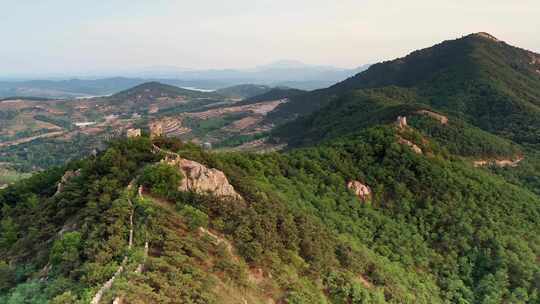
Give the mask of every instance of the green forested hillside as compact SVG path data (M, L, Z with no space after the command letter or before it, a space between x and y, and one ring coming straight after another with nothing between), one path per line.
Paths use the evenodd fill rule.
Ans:
M412 90L392 86L383 88L359 90L345 94L337 99L330 105L309 116L303 117L278 129L273 133L275 137L285 139L290 146L304 146L315 145L324 141L330 141L339 136L350 134L367 127L395 122L398 116L404 116L408 118L410 126L420 131L431 140L437 141L442 147L448 149L450 153L466 157L481 158L508 158L521 154L517 144L476 127L454 116L444 116L449 119L448 123L443 125L437 120L419 113L422 110L432 110L431 106L424 104L424 99Z
M415 102L461 119L484 130L495 133L519 143L530 145L538 145L540 122L540 61L536 60L540 55L514 47L479 32L456 40L446 41L433 47L413 52L406 57L373 65L366 71L327 89L315 91L293 98L291 102L282 106L273 114L275 119L294 115L311 113L322 108L316 116L325 116L337 106L344 110L351 106L350 118L360 113L354 112L359 105L355 105L373 97L370 89L375 89L378 95L373 98L378 99L380 95L395 102L406 103ZM348 121L337 120L335 124L347 125ZM350 92L349 98L343 98L343 94ZM395 95L396 89L405 92ZM355 89L362 91L354 94ZM293 122L297 127L299 122ZM300 128L309 128L309 125Z
M536 259L539 253L538 222L540 199L535 195L458 160L449 160L439 153L429 157L415 154L408 148L397 144L395 129L387 127L376 127L326 145L282 154L207 154L193 146L167 141L158 142L163 148L178 151L182 156L223 170L246 201L229 201L177 191L175 185L182 178L166 167L152 166L163 155L153 154L150 142L146 139L117 142L101 155L68 165L71 170L80 169L80 174L67 181L59 193L54 194L63 170L46 171L0 192L0 200L3 204L0 256L2 263L1 290L7 303L52 303L87 303L101 284L110 278L124 257L128 256L126 270L104 298L112 300L113 294L123 295L128 303L242 303L239 294L254 303L264 303L268 298L289 303L495 303L536 303L539 271ZM349 180L360 180L372 187L373 193L368 203L363 203L345 188ZM197 227L207 227L231 242L231 249L212 244L212 239L201 234ZM127 251L130 209L134 212L135 241L132 249ZM142 198L136 198L135 189L139 181L148 191ZM150 244L149 257L143 260L144 241ZM133 273L138 263L144 263L145 271L140 274ZM263 277L255 280L252 273L259 267Z
M272 90L272 88L268 86L264 85L246 84L238 85L230 87L222 88L215 91L219 95L231 98L241 99L245 99L253 97L259 95L264 94Z
M493 172L500 174L513 183L527 188L538 193L540 182L540 158L538 158L540 121L540 55L507 44L485 33L477 33L459 39L447 41L426 49L416 51L405 57L374 65L366 71L324 90L316 91L299 96L273 113L273 119L281 120L290 115L304 115L275 129L272 135L275 141L288 143L290 147L314 145L341 135L349 134L365 127L394 121L399 116L408 116L411 126L453 154L477 160L490 160L501 159L514 160L524 158L519 167L493 168ZM415 114L420 110L428 110L446 116L449 120L448 125L442 125L431 119Z
M251 104L260 102L265 101L278 100L292 97L300 95L305 93L306 91L302 90L284 87L278 87L270 90L262 94L250 97L243 101L238 104Z
M540 303L540 162L536 123L540 77L524 58L531 54L507 45L483 34L476 34L414 53L402 59L377 65L365 72L327 90L312 92L292 101L273 115L298 114L294 106L313 113L275 130L272 140L289 143L288 151L262 154L210 152L174 139L144 137L114 141L103 153L36 174L0 191L0 303L89 303L103 289L104 293L99 303L111 303L117 298L126 303L288 303L292 304L399 303L460 303L465 304ZM221 188L208 192L186 191L184 185L208 182L205 178L224 183L236 195L225 197ZM473 161L524 159L515 166L475 168ZM114 276L111 289L101 288ZM183 173L186 166L199 173ZM302 104L310 98L319 104Z
M119 92L107 98L112 101L110 102L134 99L141 99L144 101L150 99L155 99L161 97L167 97L206 98L218 98L223 97L218 94L211 92L204 92L186 89L157 82L147 82L126 90Z

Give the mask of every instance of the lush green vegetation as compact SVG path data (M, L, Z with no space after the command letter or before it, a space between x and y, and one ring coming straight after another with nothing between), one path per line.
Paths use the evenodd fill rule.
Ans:
M30 174L26 173L22 173L12 170L8 168L4 168L0 167L0 186L10 184L19 180L26 178L30 176Z
M56 125L64 129L71 130L74 126L71 121L67 118L62 118L52 117L44 115L36 115L35 114L34 119L50 123L54 125Z
M136 86L127 90L122 91L113 95L109 98L112 102L117 101L121 102L133 98L142 98L145 100L163 97L167 97L206 98L210 98L214 99L223 97L218 94L210 92L204 92L186 89L171 85L155 82L148 82Z
M216 131L226 126L239 119L243 118L246 115L242 113L233 113L217 117L205 119L191 118L185 118L183 121L184 124L192 130L192 135L198 137L203 137L212 131Z
M97 157L71 163L68 168L81 170L81 175L70 179L59 194L53 195L63 170L46 171L0 192L0 200L3 204L0 240L1 291L8 303L85 302L110 277L125 255L129 256L127 269L106 297L119 293L132 301L183 303L236 303L230 295L243 294L250 299L263 299L267 296L295 303L537 303L539 268L535 259L540 253L537 218L540 214L540 200L535 194L509 184L502 179L457 160L448 160L435 148L433 157L418 155L395 143L395 129L384 127L368 129L358 134L317 147L292 151L286 154L207 154L195 146L181 144L173 140L161 139L156 143L185 157L223 170L247 202L224 201L214 197L178 192L175 186L181 177L167 165L154 165L161 156L152 154L149 140L143 139L117 142ZM371 204L361 203L345 186L349 180L362 180L373 189ZM135 210L135 248L131 251L126 251L130 208ZM200 233L198 227L207 227L231 241L232 249ZM263 277L265 297L251 278L250 269L259 268L272 275ZM134 188L127 185L137 177L151 195L138 200ZM142 259L143 241L149 241L151 249L148 259ZM146 260L143 274L133 274L136 264Z
M245 134L235 135L225 139L220 142L214 146L215 148L236 147L248 142L264 138L270 135L266 132L261 132L263 133L251 134Z
M167 196L176 190L177 186L182 178L182 176L177 169L166 164L160 164L152 165L145 167L139 179L139 183L145 187L149 189L154 193L161 196Z
M84 157L91 154L94 149L104 149L103 139L91 136L80 133L74 136L68 144L64 141L58 141L54 139L38 139L28 143L2 148L0 156L0 162L5 162L10 164L14 170L21 172L31 172L57 166L62 166L68 161Z
M480 159L514 159L522 154L518 146L510 141L494 135L457 119L453 119L447 124L442 124L438 121L432 118L420 115L415 115L409 118L409 124L414 128L421 131L428 138L432 139L447 149L452 154Z
M347 117L354 117L360 113L356 110L360 103L368 102L372 99L390 98L393 102L404 103L416 102L421 105L460 119L485 131L489 131L518 143L536 146L538 142L540 126L540 77L536 71L537 67L531 64L531 53L504 43L498 42L473 34L460 39L444 42L433 47L413 52L406 57L373 65L368 70L329 88L315 91L292 98L292 102L282 105L272 116L275 120L297 115L311 113L321 109L315 116L304 118L305 126L299 126L299 122L293 122L294 128L309 131L312 121L322 120L327 113L338 113L334 110L337 106ZM351 120L333 120L341 127ZM282 131L278 135L283 138L287 135ZM292 132L289 136L298 136L298 132ZM352 113L344 113L349 107ZM282 130L286 130L290 126L284 126ZM342 97L349 91L348 97ZM375 97L372 89L376 89ZM356 89L361 91L353 93Z
M251 104L266 101L280 100L281 99L288 98L300 95L306 92L302 90L284 87L277 87L261 94L253 96L239 103L240 104Z
M281 153L209 153L196 146L165 138L141 138L115 141L100 154L37 174L0 191L0 303L86 303L122 264L125 268L103 300L110 303L117 294L131 303L265 303L269 298L284 303L459 303L463 304L540 303L540 196L540 158L537 151L538 80L529 67L522 50L475 35L414 53L403 59L373 66L370 70L333 87L310 94L313 110L327 103L327 107L275 131L273 139L304 147ZM152 144L224 172L242 199L222 198L177 190L183 176L172 166L159 162L165 155L154 151ZM470 159L512 157L526 155L522 164L515 168L473 168ZM359 200L346 186L352 180L367 184L372 192L368 201ZM190 122L206 133L228 124L227 118ZM417 111L425 108L449 116L445 125ZM419 146L423 152L418 154L398 141L401 136ZM394 123L397 116L408 116L410 125L399 130ZM298 98L279 111L303 106ZM134 235L133 248L128 245L131 228ZM142 195L136 194L139 184L145 189ZM149 242L148 256L144 252L144 243Z
M371 66L368 70L327 89L319 90L291 98L291 102L282 106L269 116L276 121L312 112L278 128L272 134L273 140L287 143L293 147L314 145L342 135L353 133L362 128L395 121L397 116L408 116L411 126L422 132L428 141L435 142L453 154L475 159L516 159L521 156L526 157L518 168L493 168L495 172L514 184L526 187L538 193L540 176L538 155L540 122L540 77L535 70L539 67L531 63L531 56L538 56L530 52L475 34L451 41L447 41L429 48L416 51L405 57ZM449 124L443 126L432 120L413 114L420 109L426 109L443 114L449 118Z
M245 84L244 85L240 85L229 87L224 88L216 90L215 93L226 97L240 99L244 99L249 98L260 95L266 93L273 88L263 85Z

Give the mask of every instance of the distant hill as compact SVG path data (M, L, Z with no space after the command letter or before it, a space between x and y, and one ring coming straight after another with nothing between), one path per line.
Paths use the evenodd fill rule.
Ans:
M42 80L20 81L6 81L0 82L0 97L17 96L30 96L56 98L72 98L86 96L108 95L140 84L146 82L141 79L115 77L117 78L111 78L92 80L75 79L65 80Z
M95 76L91 79L87 78L58 80L0 81L0 97L17 96L29 96L53 98L68 98L109 95L146 82L155 81L181 87L192 87L208 89L218 89L250 83L268 86L285 86L303 89L316 89L326 87L336 82L341 81L367 68L367 66L361 66L355 69L345 69L326 66L317 66L288 61L282 61L276 63L249 69L197 70L178 69L173 67L155 68L149 68L138 71L120 71L113 75L123 75L123 77Z
M306 64L298 61L290 60L282 60L252 68L240 69L223 69L201 70L194 70L178 69L175 71L169 68L167 73L148 73L148 68L145 73L133 74L133 76L146 78L151 77L170 78L188 80L218 80L237 84L248 83L254 83L274 86L280 83L289 82L305 83L310 82L330 82L334 83L347 78L368 67L365 65L353 69L339 68L330 66Z
M145 100L154 99L162 97L168 97L173 98L178 97L201 98L216 98L221 97L220 95L212 92L205 92L186 89L158 82L148 82L136 86L127 90L122 91L111 96L112 99L131 99L136 98L140 100Z
M258 95L263 94L271 90L271 87L265 85L245 84L219 89L215 91L218 94L226 97L233 98L243 99L252 97Z
M264 93L247 99L238 104L250 104L265 101L272 101L286 98L290 98L302 94L306 93L306 91L297 89L282 87L272 88L270 91Z
M286 138L295 137L308 139L304 133L323 134L352 132L366 122L364 118L373 108L366 109L368 104L407 105L415 103L422 107L429 107L460 119L483 130L492 132L522 144L538 145L540 136L540 55L511 46L485 33L478 33L454 40L447 41L429 48L413 52L406 57L373 65L366 71L326 89L311 92L292 98L290 103L281 105L272 115L272 119L280 119L315 113L285 126L276 133ZM288 132L292 127L297 132ZM314 134L314 138L321 138Z

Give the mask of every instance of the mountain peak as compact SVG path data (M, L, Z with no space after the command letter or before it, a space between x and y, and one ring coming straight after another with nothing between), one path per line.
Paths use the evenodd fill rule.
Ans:
M501 42L501 40L500 40L494 36L486 32L478 32L470 35L470 36L479 37L486 39L488 39L497 42Z

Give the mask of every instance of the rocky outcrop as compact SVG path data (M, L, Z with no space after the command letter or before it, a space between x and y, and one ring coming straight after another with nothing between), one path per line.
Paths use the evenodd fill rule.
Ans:
M242 197L236 192L234 188L229 182L225 174L221 171L213 168L209 168L197 162L178 157L172 158L168 157L162 161L179 169L183 176L181 183L178 189L181 191L189 191L201 194L211 194L223 198L242 199Z
M415 144L410 141L405 139L401 137L398 137L398 143L402 145L408 146L409 147L417 154L423 154L423 152L421 148Z
M347 185L347 188L353 192L361 201L366 202L371 199L372 192L369 186L368 186L364 184L359 181L353 180L354 181L349 181Z
M65 172L57 186L57 190L55 194L56 195L62 192L63 191L66 184L69 180L75 177L80 176L81 172L81 170L79 169L75 171L73 171L69 170Z
M421 110L416 112L418 114L425 115L430 117L440 122L440 124L444 125L448 124L448 119L446 116L427 110Z
M396 124L399 129L403 129L407 127L408 126L407 122L407 118L404 116L398 116L396 122Z
M524 158L525 157L518 157L518 158L514 160L510 159L504 159L496 160L498 159L490 160L481 160L473 161L474 168L475 167L485 167L489 166L504 167L517 167L519 164Z
M539 74L540 74L540 55L536 54L537 53L530 52L529 54L530 60L529 64L533 66L534 71Z
M534 53L530 52L532 53L529 53L529 54L531 61L528 63L531 65L540 65L540 55L538 55Z
M501 42L501 41L492 35L486 32L479 32L475 34L474 35L490 40L497 42Z

